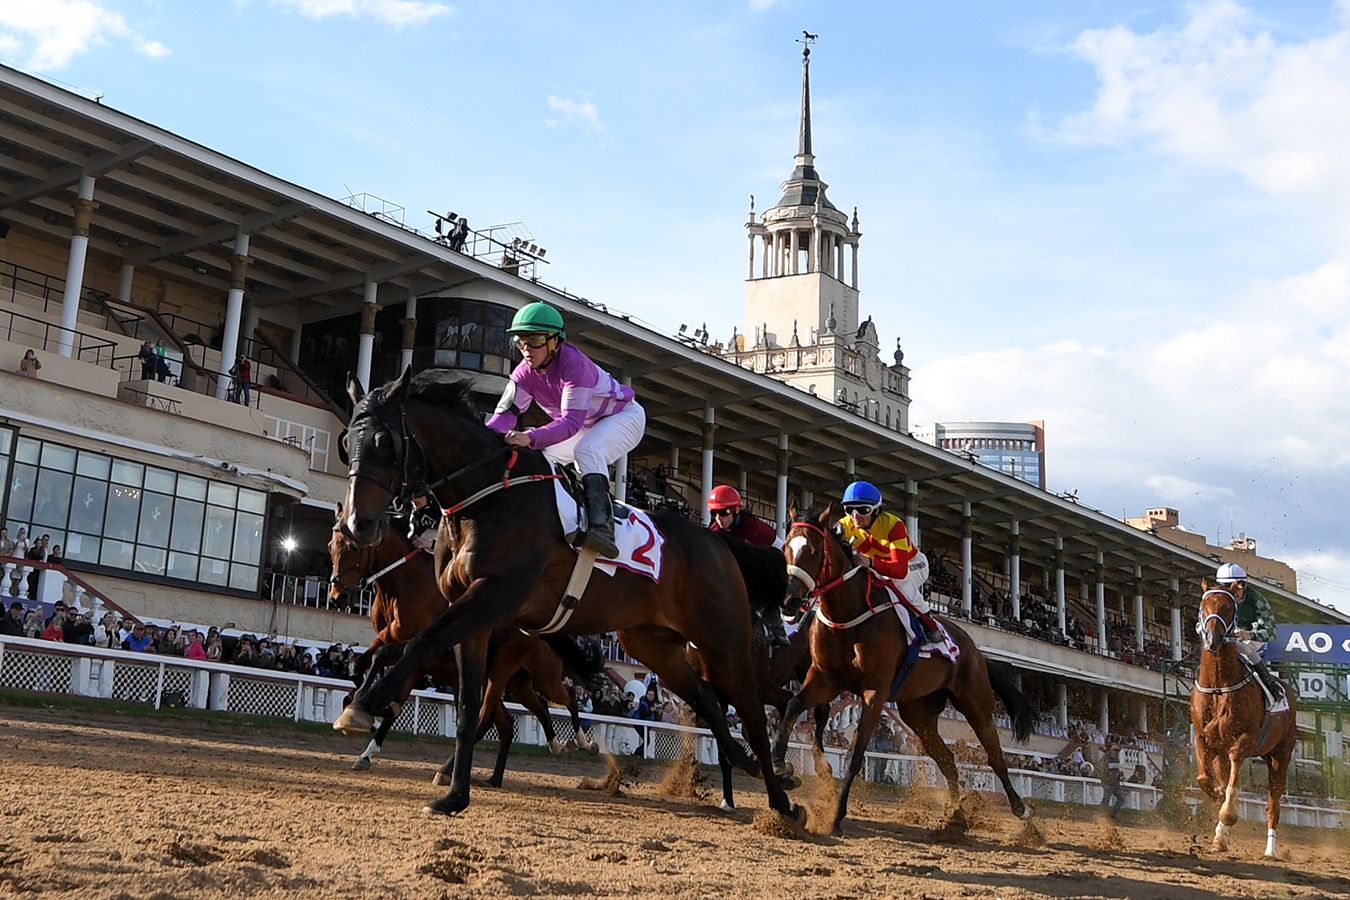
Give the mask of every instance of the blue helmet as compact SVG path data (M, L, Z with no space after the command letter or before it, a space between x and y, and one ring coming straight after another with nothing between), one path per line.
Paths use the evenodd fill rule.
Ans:
M843 497L842 502L847 511L853 508L859 508L865 512L874 512L882 505L882 495L877 487L867 481L855 481L846 487Z

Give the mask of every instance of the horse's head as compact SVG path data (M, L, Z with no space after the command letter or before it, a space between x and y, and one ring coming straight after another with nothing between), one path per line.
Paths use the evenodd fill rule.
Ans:
M1203 591L1196 628L1197 633L1201 638L1203 648L1206 652L1217 653L1227 644L1233 641L1236 628L1237 606L1238 599L1230 589L1217 584L1213 585L1206 579L1202 579L1201 584Z
M822 510L808 509L790 525L783 548L789 575L789 598L800 606L805 599L816 594L820 588L842 574L842 569L833 559L831 542L837 543L842 540L837 531L837 517L833 504Z
M340 523L343 531L360 546L380 543L387 533L387 517L390 510L408 490L410 441L402 401L410 378L410 367L395 381L366 394L358 379L349 375L347 389L353 403L353 410L348 427L339 440L339 457L349 465L348 488L342 505L347 513Z
M349 607L352 596L359 592L367 572L369 551L356 545L345 533L343 527L343 508L340 503L335 510L335 522L328 545L332 571L329 581L329 600L343 608Z

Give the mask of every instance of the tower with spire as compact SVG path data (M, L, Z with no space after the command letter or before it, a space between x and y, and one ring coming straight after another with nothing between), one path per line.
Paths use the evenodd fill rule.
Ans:
M849 217L826 197L827 186L816 171L812 140L810 97L810 39L803 48L800 126L794 166L777 203L757 217L752 194L746 228L749 241L745 334L735 337L726 355L747 368L768 373L900 432L908 431L909 373L897 340L893 366L881 362L878 332L870 317L860 323L858 250L861 236L857 207Z

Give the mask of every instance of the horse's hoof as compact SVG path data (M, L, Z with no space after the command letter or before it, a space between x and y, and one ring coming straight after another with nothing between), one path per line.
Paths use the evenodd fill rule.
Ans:
M599 751L598 743L592 739L587 738L585 742L578 741L580 748L581 749L588 754L594 756L598 755Z
M450 777L449 775L438 770L433 776L432 784L438 786L449 786L450 782Z
M352 764L351 769L354 771L366 771L370 769L372 764L371 759L363 756L359 758Z
M784 791L790 791L795 790L802 785L802 780L794 775L789 774L785 776L779 776L779 782Z
M503 783L503 779L496 777L490 777L487 782L488 786L495 788L501 788Z
M1025 821L1030 821L1032 817L1032 810L1030 806L1024 804L1021 813L1019 814L1019 818Z
M779 764L777 774L783 778L791 778L795 773L795 768L790 762L784 762Z
M721 801L718 808L722 811L729 813L734 811L735 807L725 799Z
M350 705L344 709L333 723L333 729L349 735L364 734L368 733L374 721L372 716L354 705Z
M798 804L793 803L791 807L789 819L796 825L804 827L807 821L807 813L805 808Z
M548 745L550 752L554 755L560 755L565 751L563 746L556 738L549 741Z
M464 810L468 804L467 800L462 801L448 796L443 797L424 806L424 812L435 815L444 815L449 816L456 815Z

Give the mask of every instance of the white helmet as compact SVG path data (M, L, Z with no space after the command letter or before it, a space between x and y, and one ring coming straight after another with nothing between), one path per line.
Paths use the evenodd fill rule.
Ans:
M1234 563L1224 563L1218 569L1216 573L1216 579L1221 584L1230 585L1240 581L1245 581L1247 577L1245 570L1239 565Z

